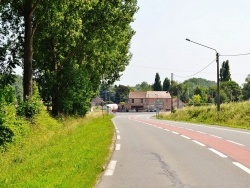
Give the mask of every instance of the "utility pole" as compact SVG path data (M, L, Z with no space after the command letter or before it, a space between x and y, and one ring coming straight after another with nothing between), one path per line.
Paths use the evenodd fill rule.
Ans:
M220 90L219 75L219 54L216 50L216 56L217 70L217 110L219 113L220 109Z
M219 77L219 54L216 49L210 47L199 43L193 41L189 39L185 39L188 41L198 45L202 46L206 48L208 48L215 51L216 52L216 56L217 70L217 110L219 113L220 109L220 85L219 80L220 82Z
M171 112L173 112L173 73L171 73Z

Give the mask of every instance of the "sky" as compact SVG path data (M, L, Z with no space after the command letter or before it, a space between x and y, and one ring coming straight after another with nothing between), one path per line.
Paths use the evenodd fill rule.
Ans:
M213 81L217 81L217 75L216 52L208 48L189 42L185 40L187 38L195 42L214 48L220 54L219 59L219 66L221 67L223 61L229 60L231 79L236 82L241 86L245 81L246 77L250 74L250 55L232 56L224 56L227 55L233 55L250 53L250 0L138 0L139 9L135 16L135 20L131 25L136 32L131 42L131 46L130 51L133 56L130 63L122 74L121 79L114 84L134 86L144 81L153 85L156 73L159 73L162 84L166 77L170 79L173 72L173 79L180 83L191 78L202 78Z

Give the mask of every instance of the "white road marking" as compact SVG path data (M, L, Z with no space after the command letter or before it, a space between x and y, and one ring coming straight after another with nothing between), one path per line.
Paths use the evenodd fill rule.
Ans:
M230 140L227 140L227 141L241 146L246 146L240 143L235 142Z
M237 162L232 162L232 163L243 170L249 174L250 174L250 169L241 164Z
M195 131L202 134L207 134L201 131Z
M206 146L206 145L195 140L192 140L192 141L201 146Z
M114 172L116 165L117 161L111 160L106 170L104 175L107 176L112 176Z
M184 135L181 135L182 137L188 139L192 139Z
M209 134L214 137L222 139L220 138L223 138L215 135Z
M162 127L158 127L160 129L164 129Z
M121 148L121 144L116 144L116 150L120 150Z
M227 156L220 152L212 148L209 148L209 150L213 152L223 158L227 158Z
M121 139L121 136L119 135L117 135L117 139Z
M172 133L176 134L180 134L178 132L172 131Z
M185 129L192 131L193 131L193 129L187 128Z
M171 130L166 129L164 130L169 132Z
M115 131L118 133L119 133L119 130Z

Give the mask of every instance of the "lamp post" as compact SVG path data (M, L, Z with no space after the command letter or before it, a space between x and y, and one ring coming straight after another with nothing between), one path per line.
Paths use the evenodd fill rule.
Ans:
M185 39L188 41L204 47L207 48L208 48L215 51L216 53L217 70L217 110L219 113L220 109L220 90L219 75L219 54L216 49L210 47L196 42L189 40L191 39Z

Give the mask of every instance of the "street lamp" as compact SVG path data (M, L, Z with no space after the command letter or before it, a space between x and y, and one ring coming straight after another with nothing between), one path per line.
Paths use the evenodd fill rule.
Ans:
M216 53L217 70L217 110L219 113L220 109L220 91L219 76L219 54L216 49L212 48L202 44L192 41L189 39L185 39L188 41L196 44L210 49L215 51Z

